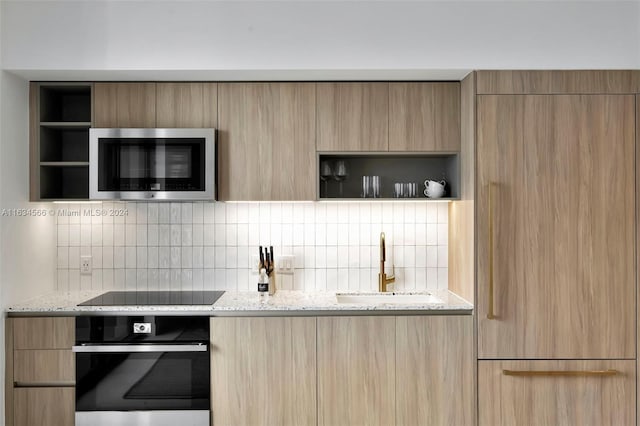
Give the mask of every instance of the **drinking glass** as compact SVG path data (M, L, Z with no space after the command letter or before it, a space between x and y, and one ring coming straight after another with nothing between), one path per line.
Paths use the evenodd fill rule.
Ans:
M372 198L380 198L380 176L372 176L371 179Z
M328 197L328 181L332 176L333 175L331 167L329 161L323 160L320 165L320 178L324 183L324 193L325 197Z
M363 176L362 179L362 197L364 198L368 198L372 196L371 176Z
M343 194L343 189L342 182L346 179L348 175L346 162L343 160L338 160L335 164L333 174L335 180L339 182L339 194L341 198Z

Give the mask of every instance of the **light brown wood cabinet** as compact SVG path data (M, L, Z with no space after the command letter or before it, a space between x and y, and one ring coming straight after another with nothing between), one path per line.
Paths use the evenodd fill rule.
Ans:
M406 426L422 424L437 425L473 425L475 420L473 409L474 405L473 378L474 367L473 344L473 319L469 316L397 316L319 317L317 321L318 347L318 425L391 425Z
M631 426L636 424L636 384L635 379L636 369L635 360L546 360L542 361L478 361L479 389L478 393L479 409L479 426L537 426L541 425L592 426ZM586 375L560 375L569 372L593 372L615 370L617 374L608 376ZM526 374L521 376L506 375L504 370ZM541 375L531 376L531 371Z
M32 318L8 318L6 326L6 396L6 425L11 426L30 426L34 425L69 426L74 425L75 399L75 358L71 350L75 339L75 319L70 317L36 317Z
M307 83L220 83L219 88L219 157L219 200L316 200L315 184L316 180L315 149L315 86Z
M404 316L396 318L395 382L396 426L429 425L446 425L470 426L475 423L474 406L475 393L474 388L473 323L472 315L436 316Z
M395 317L377 316L359 316L355 317L321 317L317 318L318 348L318 425L334 426L343 425L376 425L385 426L395 424L395 342L396 338Z
M494 358L634 359L636 355L635 247L635 108L633 95L483 95L477 97L477 212L478 358Z
M161 128L217 128L217 83L195 83L189 82L187 83L156 83L156 95L157 99L156 106L156 127Z
M456 82L447 83L441 82L395 82L389 84L389 151L402 151L419 152L423 151L446 152L455 152L460 150L460 83Z
M94 127L103 128L151 128L156 127L156 83L98 83L94 84L93 100L94 106Z
M58 388L54 387L42 388L16 388L14 391L14 426L73 426L75 423L75 389L71 387Z
M217 426L252 425L279 425L300 426L316 424L316 319L312 317L275 317L255 318L211 318L211 395L213 424Z
M389 135L388 131L389 113L389 83L345 82L338 83L329 82L316 84L317 96L317 151L387 151L389 147Z

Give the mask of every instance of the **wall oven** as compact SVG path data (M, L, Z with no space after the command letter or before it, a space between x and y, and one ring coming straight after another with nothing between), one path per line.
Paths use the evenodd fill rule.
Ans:
M142 425L165 426L208 426L210 422L210 376L209 317L113 316L76 317L76 343L73 348L76 358L76 426L138 426Z
M106 199L161 200L215 200L216 168L215 129L120 129L92 128L89 132L89 173L90 199L102 200Z

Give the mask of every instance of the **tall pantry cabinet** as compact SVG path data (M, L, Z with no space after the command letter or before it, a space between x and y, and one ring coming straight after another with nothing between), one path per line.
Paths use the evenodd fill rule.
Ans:
M476 123L477 164L476 179L478 377L478 425L517 424L635 425L636 325L636 233L635 96L615 86L620 73L612 73L604 90L597 88L600 76L589 81L589 72L533 74L477 72ZM510 80L506 90L501 81Z

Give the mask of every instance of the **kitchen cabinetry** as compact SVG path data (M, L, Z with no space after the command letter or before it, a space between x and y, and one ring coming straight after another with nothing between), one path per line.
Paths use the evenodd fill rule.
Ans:
M156 83L94 83L94 90L95 127L102 128L151 128L156 127Z
M89 129L92 124L92 83L68 83L30 83L30 201L49 200L71 200L88 198L89 153Z
M75 320L69 317L39 317L37 318L12 318L7 320L6 335L6 359L7 402L6 424L12 426L29 426L33 425L70 426L74 424L75 400L75 369L74 356L71 349L74 342Z
M157 116L156 127L161 128L217 128L217 83L156 83L156 112Z
M317 151L387 151L389 147L388 123L389 119L389 83L365 83L361 82L345 83L316 83L317 97Z
M420 424L443 425L470 425L474 424L473 407L473 341L471 316L360 316L356 317L321 317L317 319L318 345L318 425L411 425Z
M518 425L525 426L550 425L611 426L636 425L636 412L635 408L636 392L635 376L636 372L635 360L546 360L542 361L478 361L479 385L479 426L505 426Z
M219 88L219 194L219 200L312 200L316 199L315 188L315 86L307 83L220 83Z
M460 150L460 84L456 82L447 83L439 82L431 83L423 82L389 83L389 151L401 151L418 152L425 151L456 152Z
M226 425L282 425L299 426L316 424L316 319L311 317L270 317L266 318L211 318L211 392L213 424L217 426Z
M473 319L471 315L459 316L405 316L396 318L395 380L396 426L425 425L474 425L474 388L473 333Z
M318 425L390 425L395 423L395 317L378 316L374 317L321 317L317 319L318 348Z
M635 114L634 95L483 95L477 97L477 147L478 319L478 358L493 359L497 358L634 359L636 352L635 317Z

